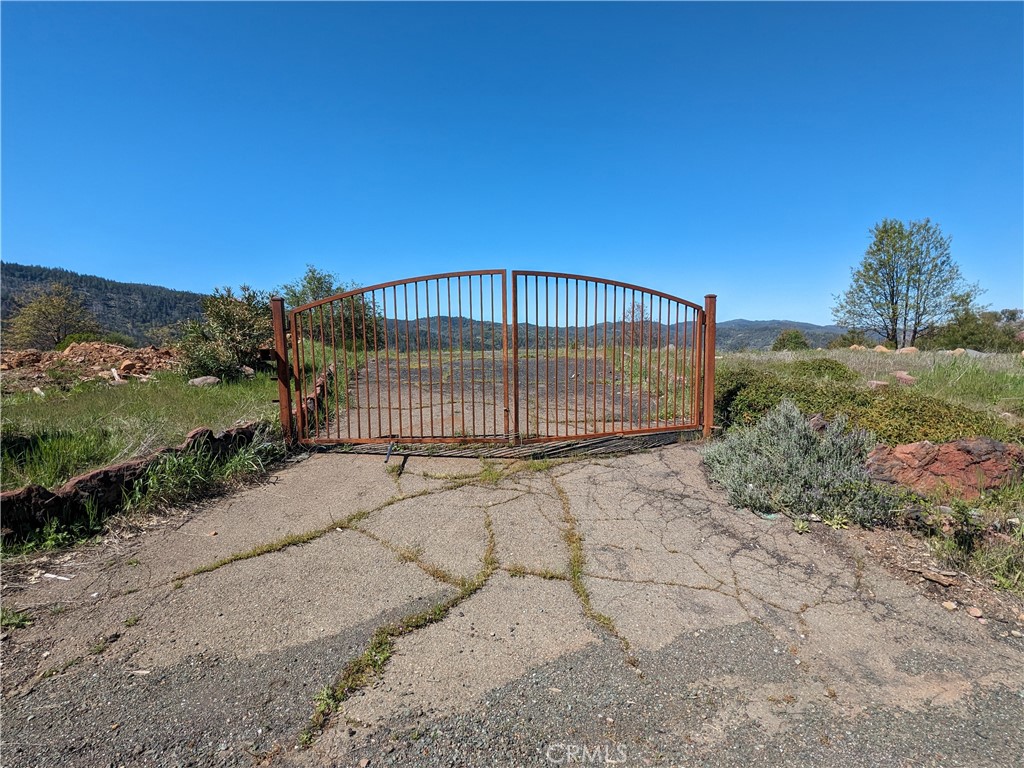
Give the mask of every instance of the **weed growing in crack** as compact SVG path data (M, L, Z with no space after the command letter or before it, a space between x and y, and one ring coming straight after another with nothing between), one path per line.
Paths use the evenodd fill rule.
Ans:
M582 536L578 530L578 524L571 512L570 502L567 492L551 477L552 484L560 500L563 512L563 538L569 551L569 571L568 578L579 601L585 616L620 641L628 665L638 667L638 660L631 654L629 641L618 631L612 618L593 608L590 595L583 580L585 561Z
M481 589L492 576L498 565L495 554L496 541L490 516L486 514L484 522L488 537L488 545L482 557L483 568L472 578L462 580L461 586L455 595L428 609L408 616L394 623L382 626L375 631L363 653L345 666L334 685L320 690L314 700L314 711L307 726L299 737L300 745L311 746L341 704L381 674L394 653L396 639L445 619L451 610Z

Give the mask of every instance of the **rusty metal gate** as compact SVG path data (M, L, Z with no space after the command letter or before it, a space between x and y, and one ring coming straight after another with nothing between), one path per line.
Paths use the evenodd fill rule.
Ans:
M516 444L695 430L710 434L713 419L715 295L706 295L704 307L664 293L621 282L554 272L518 271L486 270L431 275L360 288L286 311L280 298L272 300L282 422L286 437L303 444L428 443L479 443Z

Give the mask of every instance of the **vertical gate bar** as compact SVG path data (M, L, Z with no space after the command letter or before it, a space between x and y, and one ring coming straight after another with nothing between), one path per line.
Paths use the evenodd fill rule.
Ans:
M679 420L679 399L680 379L682 383L685 392L685 372L680 373L679 366L679 351L680 347L679 332L679 314L680 304L675 301L674 306L675 313L673 326L674 336L674 350L672 366L673 370L673 401L672 408L674 423L678 424Z
M691 324L691 342L692 346L691 355L692 360L691 367L692 372L693 406L693 415L694 423L700 425L700 410L702 406L703 390L703 378L702 367L703 354L701 329L704 315L704 309L693 310L693 320Z
M657 348L657 366L656 383L655 422L656 426L661 426L660 421L661 384L662 340L663 299L659 295L658 300Z
M443 394L444 390L443 383L444 374L443 365L443 356L441 330L441 318L440 279L435 280L436 308L436 314L438 342L437 348L439 367L439 389L440 433L441 438L445 436L444 421L444 405Z
M314 407L312 422L314 438L319 436L320 429L319 422L319 410L316 406L317 358L315 343L315 322L312 308L309 312L309 330L310 334L309 343L309 348L311 353L312 367L312 389L311 394Z
M296 408L295 413L297 434L300 442L306 438L304 412L305 406L304 391L305 361L303 345L301 339L301 317L299 313L292 313L292 335L293 357L295 369L296 385Z
M559 391L558 360L559 342L559 302L558 279L556 276L555 280L554 301L554 345L553 350L549 341L547 355L549 359L553 357L554 369L554 410L555 414L554 425L555 436L559 436L558 418L559 402L558 403ZM549 411L548 417L549 423L551 419ZM550 297L546 300L550 301Z
M330 434L329 416L330 412L327 406L327 391L329 367L326 348L326 329L324 315L324 305L320 304L318 309L320 329L320 345L322 377L324 382L323 391L323 424L324 436L329 438ZM318 411L321 410L318 403Z
M409 407L409 432L410 436L415 434L412 391L412 374L410 336L409 304L408 293L408 283L404 283L403 288L404 320L405 327L406 365L407 392Z
M607 410L608 396L608 380L607 363L608 341L608 284L603 282L602 344L601 343L602 365L602 431L608 431L608 414Z
M290 446L294 441L292 430L291 403L291 375L287 347L287 332L285 324L284 298L274 296L271 302L276 373L278 384L278 399L282 431L286 444Z
M419 390L419 407L420 437L426 437L423 420L422 385L422 345L420 337L419 283L414 283L414 298L416 318L417 364L417 382ZM428 385L428 399L432 409L432 383ZM429 318L428 321L427 336L428 354L429 359Z
M630 429L633 429L634 375L636 363L636 356L635 351L637 343L636 335L637 331L635 320L636 310L636 291L632 290L632 299L630 312L631 316L630 341L630 396L629 400L630 414ZM640 333L642 338L643 315L642 298L641 292L640 325ZM638 390L637 394L642 397L642 381L637 380ZM637 416L639 427L639 418L641 411L638 405ZM641 367L641 379L642 377L642 365ZM641 352L641 363L642 361L642 350Z
M386 382L385 386L387 395L388 414L387 419L389 437L394 435L392 416L391 377L389 342L389 322L386 299L386 289L381 289L381 306L380 315L383 321ZM376 312L374 312L374 325L375 345L378 349L376 336L379 323ZM377 367L379 372L379 350L377 357ZM378 390L380 386L380 378L378 372ZM383 403L378 403L380 408Z
M472 284L473 280L471 276L468 279L467 291L468 295L469 326L471 371L471 430L473 435L478 436L475 417L476 413L475 408L476 378L475 355L475 340L473 322L473 295ZM482 276L477 278L482 282Z
M378 318L375 292L370 292L370 312L373 326L372 329L372 336L375 366L376 376L376 384L377 396L376 400L378 428L377 437L383 437L382 417L383 401L381 395L381 381L379 361ZM364 323L366 312L366 294L364 294L363 304L364 318Z
M349 312L351 320L352 344L353 388L355 396L355 420L357 428L357 439L362 438L361 429L361 422L362 398L360 390L358 350L358 337L356 321L356 301L354 296L349 298ZM351 418L350 420L350 433L351 431Z
M705 351L704 374L704 407L703 434L705 438L711 436L714 420L714 391L715 369L716 313L717 296L713 294L705 294Z
M430 281L423 281L423 303L426 304L427 320L427 386L430 387L430 436L435 438L436 434L434 430L434 371L433 348L430 344L430 335L431 331L430 322ZM438 338L438 345L440 341Z
M518 443L520 438L518 395L518 331L517 288L518 280L514 274L512 281L512 319L513 389L515 396L512 406L513 410L513 419L512 423L514 434L509 434L509 388L508 371L509 367L507 293L506 274L503 270L501 284L503 341L503 349L505 426L506 434Z
M587 388L590 383L590 377L587 371L587 359L590 355L590 334L588 333L590 320L590 281L584 280L583 285L583 433L587 435ZM580 360L580 345L577 343L577 360ZM577 378L580 379L580 366L578 361L577 368ZM581 283L577 281L578 289ZM577 315L581 313L578 308ZM578 432L580 427L576 426ZM579 411L579 403L577 405Z
M524 312L524 332L525 336L524 343L525 350L524 383L523 393L525 394L526 424L526 434L529 438L532 412L529 401L530 379L530 360L529 356L530 346L529 319L529 276L523 276L523 289L521 294ZM514 397L518 404L519 398L519 389L517 385Z
M613 285L612 290L612 372L612 389L611 393L612 417L611 421L613 430L615 429L616 420L615 415L615 402L617 394L616 389L616 382L618 378L618 374L616 368L616 356L618 328L618 320L617 303L618 287Z
M345 317L344 312L344 300L338 302L338 318L341 331L341 342L344 396L346 404L346 436L351 438L351 405L348 392L349 382L349 372ZM339 425L339 439L340 437L340 423Z
M394 333L396 362L397 388L399 435L405 436L403 424L402 383L401 356L399 346L398 309L397 294L397 286L392 286L394 314ZM389 333L386 325L385 330L385 338L386 346L388 343ZM390 374L390 361L388 364L389 376Z
M598 426L597 415L597 398L598 376L597 362L598 342L598 297L599 289L598 284L595 280L594 284L595 294L594 309L595 313L594 318L594 338L593 357L592 362L593 368L592 372L594 384L593 389L594 395L593 400L594 428L595 434L603 430ZM588 353L588 365L591 361L589 351Z
M337 439L341 439L340 430L340 396L339 373L337 357L337 345L334 302L332 301L328 306L330 307L329 311L333 365L333 390L332 388L335 416L335 431Z
M446 277L447 303L448 329L449 363L450 386L451 412L451 432L454 437L456 432L455 419L454 378L455 373L454 364L454 336L452 330L452 314L453 310L451 296L451 277Z
M460 371L459 375L460 383L460 402L462 415L461 422L462 435L466 435L465 424L465 397L464 388L465 378L464 345L462 305L461 276L457 276L457 281L458 313L460 360Z
M573 282L575 290L574 315L575 324L573 334L573 361L574 409L574 427L573 434L579 434L579 340L578 336L579 324L579 280L574 278Z
M551 384L551 359L550 284L550 278L545 275L545 347L544 351L545 369L545 410L546 436L551 436L551 429L552 425L550 411L552 393ZM557 436L557 425L554 434ZM557 386L554 394L557 396Z
M372 422L373 399L369 376L369 356L367 332L366 307L366 294L361 294L359 298L359 304L361 316L361 327L363 359L363 367L366 373L365 377L366 395L365 401L367 420L367 438L373 437Z
M539 413L540 415L540 382L539 373L540 351L540 319L539 312L540 308L539 297L539 276L533 276L535 299L534 313L536 322L535 325L535 388L536 392L535 403L536 432L538 437L540 436Z
M566 436L570 435L569 428L569 396L570 386L569 363L570 356L569 333L569 278L565 278L565 365L565 375L564 379L566 392L565 397L565 422Z

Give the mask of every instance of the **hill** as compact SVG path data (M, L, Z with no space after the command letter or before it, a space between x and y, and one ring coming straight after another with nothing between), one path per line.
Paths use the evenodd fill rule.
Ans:
M802 331L812 348L824 347L836 336L843 334L848 329L833 325L825 326L787 320L768 320L762 321L737 319L717 322L716 347L719 352L737 351L744 349L770 349L781 331L794 328Z
M158 329L201 315L201 294L143 284L119 282L95 276L79 274L65 269L22 265L4 261L0 266L0 315L5 321L17 310L19 297L36 288L45 288L54 281L67 284L84 298L85 304L96 317L105 330L126 334L141 344L156 343L155 333Z

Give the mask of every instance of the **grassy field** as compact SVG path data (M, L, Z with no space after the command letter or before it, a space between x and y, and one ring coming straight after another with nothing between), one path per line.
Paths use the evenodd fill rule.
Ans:
M180 374L162 373L145 382L132 379L115 388L101 381L86 382L69 391L51 390L44 397L31 392L3 397L0 427L2 438L2 489L9 490L32 482L51 489L84 471L153 452L159 448L179 444L191 430L203 425L217 432L243 422L276 419L278 406L272 402L277 395L277 383L264 374L250 380L209 387L190 387Z

